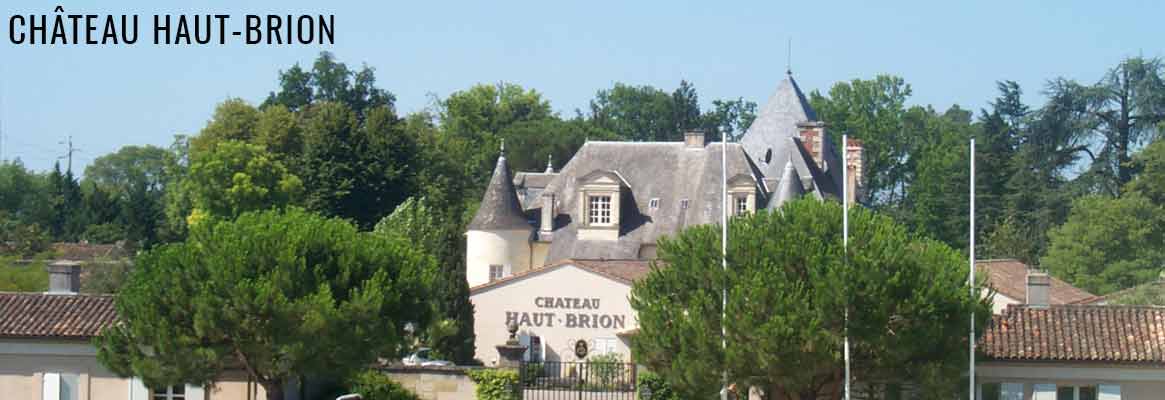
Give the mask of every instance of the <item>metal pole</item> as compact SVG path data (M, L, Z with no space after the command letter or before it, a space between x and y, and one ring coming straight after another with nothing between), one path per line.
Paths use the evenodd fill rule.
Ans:
M726 260L728 232L728 208L730 205L727 192L727 142L726 138L722 138L722 236L722 269L725 273L723 278L722 287L722 311L721 328L722 350L725 363L722 372L722 378L723 384L721 394L721 400L727 400L728 396L728 374L726 362L727 358L726 349L726 325L727 287L727 264Z
M842 185L843 219L843 261L848 269L848 213L849 191L848 171L849 165L848 142L848 135L843 135L842 140L843 155L842 170ZM850 370L850 344L848 338L848 299L847 299L844 312L844 331L845 329L844 344L845 377L844 386L844 400L850 400L851 371Z
M977 296L974 279L975 279L975 180L975 141L973 137L970 140L970 183L969 242L969 271L968 282L970 293L973 300ZM970 323L969 346L969 400L975 400L975 318L974 313L972 310Z

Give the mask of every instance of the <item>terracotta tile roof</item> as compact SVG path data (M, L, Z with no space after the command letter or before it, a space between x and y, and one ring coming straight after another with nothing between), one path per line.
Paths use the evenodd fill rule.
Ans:
M25 293L0 292L0 338L54 338L87 339L98 335L102 329L111 325L116 321L116 311L114 305L114 297L109 295Z
M567 259L555 263L521 272L510 276L470 288L471 294L486 289L494 287L527 277L548 272L566 265L572 265L606 277L616 281L630 285L650 272L652 261L646 260L583 260Z
M97 259L113 259L122 258L127 256L125 249L117 244L96 244L64 242L53 243L52 248L56 255L56 259L64 260L85 261L91 261Z
M1147 306L1075 305L1054 305L1046 307L1011 305L1000 315L994 317L980 341L979 349L989 360L1010 361L1056 361L1165 364L1165 307Z
M985 272L987 279L987 283L1000 294L1022 302L1026 300L1026 278L1028 266L1018 260L1012 259L1001 259L997 260L981 260L976 262L976 270ZM1071 304L1087 302L1098 297L1090 293L1075 287L1055 277L1051 277L1052 282L1049 293L1049 304Z

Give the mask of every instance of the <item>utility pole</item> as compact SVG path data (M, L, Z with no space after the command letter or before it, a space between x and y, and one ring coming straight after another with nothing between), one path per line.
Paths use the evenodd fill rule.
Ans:
M81 150L74 147L72 142L71 135L69 135L67 141L58 142L59 144L63 144L67 146L66 149L66 154L57 159L63 158L67 158L67 171L71 172L71 167L73 155L75 152L79 152Z

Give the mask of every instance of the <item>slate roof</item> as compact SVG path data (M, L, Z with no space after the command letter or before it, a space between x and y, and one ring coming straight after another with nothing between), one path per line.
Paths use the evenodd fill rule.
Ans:
M993 288L1000 294L1023 302L1026 298L1026 278L1028 270L1028 266L1020 261L1013 259L997 259L995 260L981 260L976 262L976 269L986 274L988 285ZM1055 277L1051 277L1051 285L1049 291L1049 304L1070 304L1088 302L1099 297L1088 292L1073 286Z
M794 149L800 142L790 140L801 137L797 124L817 120L817 116L792 76L789 75L779 83L774 93L759 111L756 118L742 137L741 141L750 157L756 162L757 166L765 176L774 177L780 176L786 163L799 149ZM832 182L832 187L822 187L827 191L834 193L840 192L842 164L831 142L827 141L823 144L826 167L821 175ZM795 165L801 177L811 176L799 166ZM825 181L819 177L813 177L821 182Z
M516 192L510 172L503 153L498 159L490 181L486 189L479 207L474 217L468 226L468 230L532 230L533 228L522 208Z
M980 340L979 349L990 361L1043 361L1165 364L1165 307L1147 306L1077 305L1056 305L1041 307L1011 305L1000 315L995 316Z
M554 172L517 172L514 177L513 182L523 209L527 210L540 207L540 203L539 199L543 190L559 173Z
M0 292L0 338L38 338L87 339L98 335L101 330L115 323L117 318L113 295L18 293Z
M791 161L787 162L776 189L773 194L768 204L767 208L771 210L779 209L785 203L793 200L804 194L804 190L799 177Z
M552 241L546 260L550 262L567 259L638 259L642 245L655 244L660 237L673 234L690 225L718 223L721 215L721 143L711 143L699 148L688 147L682 142L616 142L592 141L584 144L544 190L555 194L559 204ZM595 171L612 171L627 181L630 190L622 197L619 240L615 241L577 240L577 224L572 219L578 212L578 179ZM739 144L728 143L728 176L746 174L761 180ZM763 204L764 191L758 189L758 204ZM651 199L658 199L658 207L653 209L648 206ZM687 208L681 205L687 199Z
M471 295L478 292L514 281L548 272L564 266L572 265L622 283L629 285L649 274L652 269L652 261L644 260L584 260L568 259L540 267L534 268L493 281L470 288Z

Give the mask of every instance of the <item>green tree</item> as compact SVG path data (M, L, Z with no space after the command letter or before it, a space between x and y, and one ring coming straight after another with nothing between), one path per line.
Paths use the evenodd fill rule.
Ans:
M1096 150L1079 149L1091 155L1092 161L1089 173L1094 176L1094 187L1116 195L1119 187L1131 181L1135 172L1131 157L1139 146L1154 138L1159 130L1158 124L1165 120L1165 66L1160 59L1133 57L1122 61L1094 85L1083 85L1071 80L1060 78L1050 81L1048 91L1049 101L1066 121L1066 131Z
M217 105L211 119L198 135L190 139L189 144L191 157L195 156L200 153L210 151L220 142L229 141L250 142L254 138L259 119L259 110L239 98L231 98Z
M865 198L859 200L875 207L898 204L905 198L911 172L914 168L912 155L917 155L913 150L914 138L905 125L909 117L904 103L912 93L911 86L898 76L880 75L871 80L855 79L849 82L838 82L829 90L828 97L816 91L810 93L810 102L821 119L829 124L830 137L839 143L842 134L863 141L864 169L869 172L864 174Z
M187 218L190 226L207 217L218 217L233 218L245 212L295 204L303 190L302 180L289 173L282 163L275 159L261 147L237 141L224 141L205 151L194 154L187 179L182 182L182 190L187 192L193 209Z
M423 303L429 280L425 272L432 269L433 260L412 249L411 243L358 232L356 227L340 219L328 219L295 209L242 214L237 220L194 225L186 242L161 246L138 257L129 279L116 298L121 323L104 331L97 340L99 361L121 376L140 376L148 386L209 382L227 369L241 366L264 388L268 399L282 399L284 385L296 377L307 376L342 379L374 362L379 356L397 356L406 321L426 321L429 310Z
M1066 223L1049 232L1050 245L1047 255L1041 260L1052 274L1093 293L1104 294L1154 280L1165 267L1165 210L1136 193L1131 193L1119 198L1112 198L1102 195L1090 195L1075 199Z
M87 223L97 225L117 222L124 237L118 239L129 239L147 247L159 241L159 231L165 223L165 192L176 179L171 175L176 169L175 154L165 149L153 146L124 146L117 151L97 158L86 168L84 183L92 186L85 193L85 209L88 214Z
M470 364L473 360L475 345L473 306L469 300L469 290L465 275L462 227L457 222L457 218L449 216L430 205L426 198L410 198L401 204L389 215L376 224L374 231L379 235L406 240L419 246L425 254L437 261L433 274L435 278L429 298L438 317L448 322L444 324L437 323L431 324L426 332L421 332L427 345L458 364Z
M590 119L593 124L614 133L624 139L634 141L676 141L682 139L681 124L676 117L690 114L691 103L682 104L686 110L681 112L677 101L683 101L682 88L677 90L674 97L662 90L649 86L632 86L617 82L611 89L600 90L590 102Z
M632 288L631 304L637 313L640 331L632 345L636 360L662 376L685 398L711 398L720 386L720 372L726 369L731 383L762 388L770 396L804 400L826 397L827 388L836 388L843 369L842 338L848 333L852 347L855 377L870 382L894 379L921 383L936 396L959 390L960 368L966 363L966 334L972 311L984 323L990 314L987 302L970 294L966 280L967 268L964 257L944 244L915 236L888 218L860 208L851 211L849 252L842 252L841 206L834 202L803 200L787 204L781 211L734 218L729 225L728 272L720 269L720 228L710 225L693 227L660 244L660 265ZM721 350L721 289L728 287L727 351Z
M287 70L279 73L280 92L271 92L262 105L263 109L277 105L282 106L293 112L301 110L318 102L335 102L345 104L362 121L365 116L365 111L381 107L394 108L395 96L386 90L376 87L375 70L365 65L358 71L351 70L345 63L337 61L332 53L326 51L321 53L313 63L311 72L305 71L297 64Z
M414 177L418 166L416 144L412 137L406 134L393 111L386 106L368 110L363 123L359 123L355 115L345 104L333 102L319 103L309 110L304 129L304 151L298 162L298 174L303 178L305 186L305 201L308 208L326 215L352 218L362 229L369 229L380 219L414 192Z
M1133 158L1140 173L1125 187L1124 193L1135 192L1145 197L1157 205L1165 206L1165 137L1155 141L1147 146Z

